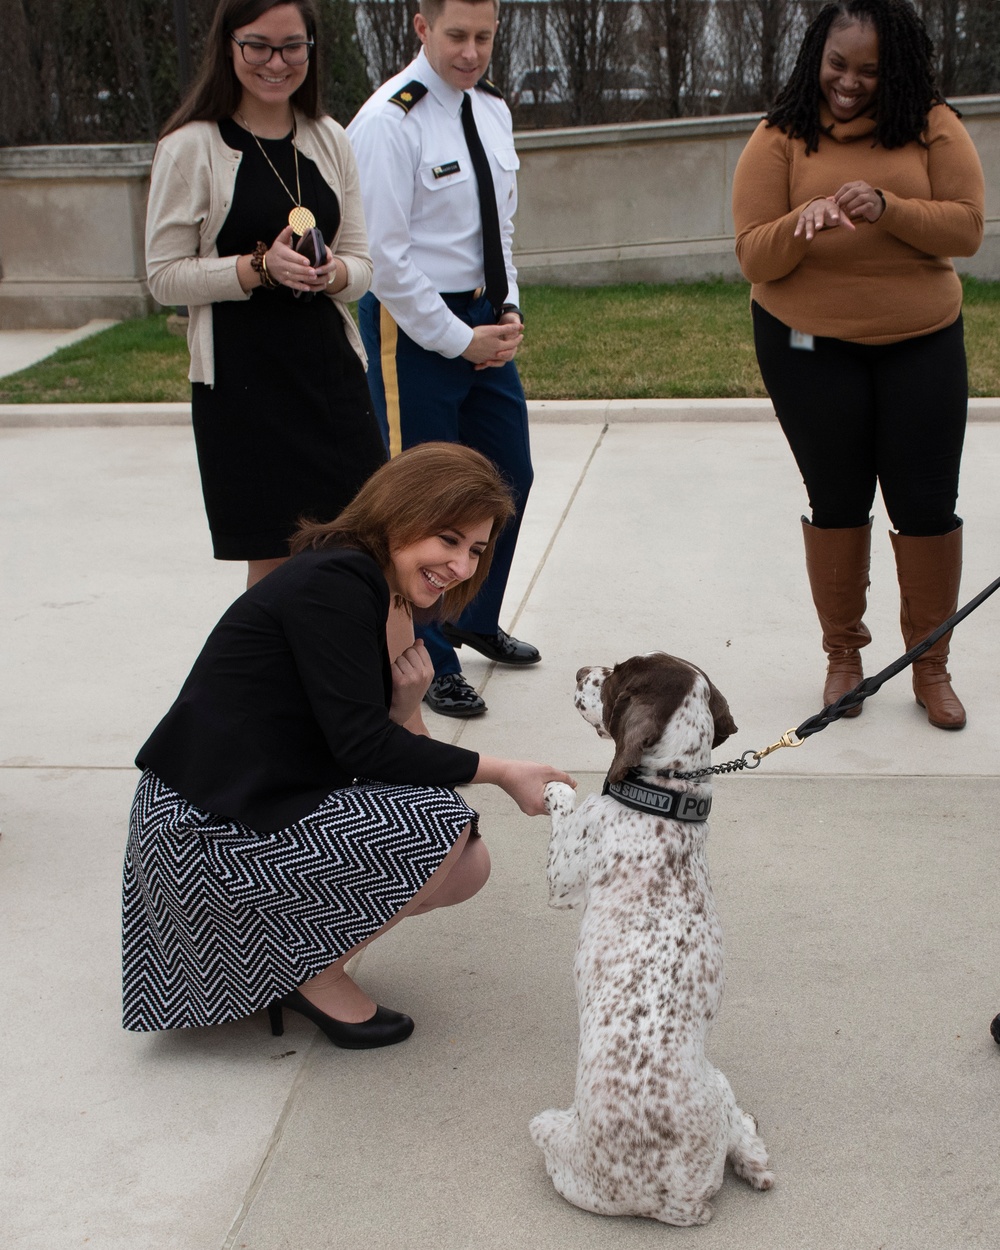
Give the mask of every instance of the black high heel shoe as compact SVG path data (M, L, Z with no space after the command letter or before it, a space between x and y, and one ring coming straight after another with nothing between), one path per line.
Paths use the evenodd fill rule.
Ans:
M374 1016L362 1023L350 1023L337 1020L321 1011L296 989L267 1006L273 1036L283 1036L284 1029L282 1008L286 1007L301 1014L315 1023L335 1046L350 1049L366 1049L383 1047L400 1043L410 1036L414 1028L414 1021L406 1015L378 1005Z

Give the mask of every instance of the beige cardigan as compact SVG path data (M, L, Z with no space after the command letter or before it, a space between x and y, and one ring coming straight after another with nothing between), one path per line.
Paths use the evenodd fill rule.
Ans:
M230 209L242 153L226 145L215 122L195 121L167 135L158 143L153 159L146 225L146 266L150 292L161 305L186 305L189 310L188 344L191 358L189 380L214 385L213 302L249 299L238 281L235 256L219 257L215 241ZM311 160L338 197L342 221L330 249L347 269L347 285L332 297L343 316L348 339L364 364L365 356L358 331L347 305L368 291L372 274L358 175L353 150L343 128L327 115L314 122L296 111L296 147Z

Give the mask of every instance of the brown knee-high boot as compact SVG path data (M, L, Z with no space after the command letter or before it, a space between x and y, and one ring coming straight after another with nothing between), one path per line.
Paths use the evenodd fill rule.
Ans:
M895 555L901 599L901 631L907 650L917 644L956 611L962 567L962 529L962 524L944 535L925 537L908 536L889 531ZM942 729L957 730L966 726L965 709L952 689L946 668L951 631L913 664L912 683L917 703L927 710L929 723Z
M814 603L822 630L823 646L828 656L828 671L823 693L824 707L834 702L864 679L859 650L871 641L871 636L862 619L866 608L869 582L871 519L865 526L827 529L815 527L803 516L802 523L808 576ZM849 717L858 716L863 708L859 706L844 714Z

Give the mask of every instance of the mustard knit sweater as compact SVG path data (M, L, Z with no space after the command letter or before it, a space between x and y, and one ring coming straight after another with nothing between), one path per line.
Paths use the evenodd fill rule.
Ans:
M784 324L805 333L870 344L888 343L931 333L952 323L960 314L963 290L949 257L973 255L983 239L984 179L978 155L962 123L946 105L932 107L923 139L890 151L873 143L874 120L867 116L836 124L824 105L820 108L823 127L818 150L806 156L805 143L761 122L742 152L734 174L733 207L737 256L745 277L752 283L752 298ZM845 182L861 180L882 191L887 205L878 222L857 221L855 231L840 227L819 231L811 242L792 237L799 214L810 201L835 194Z

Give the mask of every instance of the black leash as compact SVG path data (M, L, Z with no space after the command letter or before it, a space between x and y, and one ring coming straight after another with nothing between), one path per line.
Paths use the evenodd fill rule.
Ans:
M800 746L809 737L821 731L877 692L885 682L903 671L1000 588L1000 577L989 585L923 640L877 674L864 680L837 700L803 722L795 729L787 731L777 742L759 751L747 750L740 759L690 772L672 772L672 776L679 779L694 780L712 774L726 773L756 768L765 756L780 748Z
M836 701L800 724L793 732L801 741L821 731L879 690L883 684L909 666L981 604L1000 587L999 577L923 640L873 677L864 679L854 688L843 695Z

